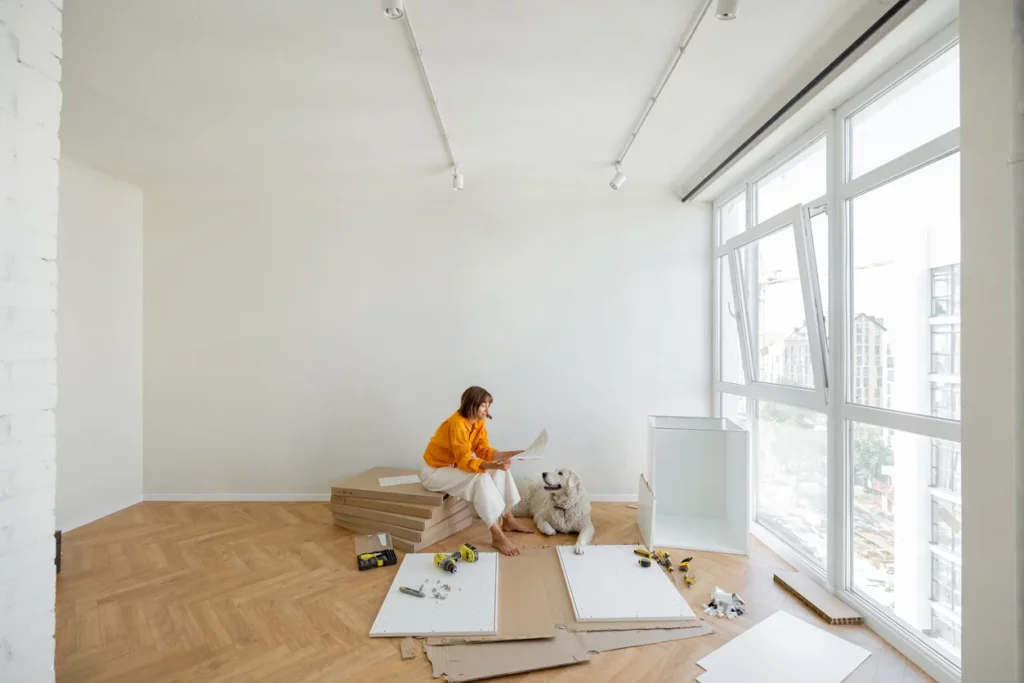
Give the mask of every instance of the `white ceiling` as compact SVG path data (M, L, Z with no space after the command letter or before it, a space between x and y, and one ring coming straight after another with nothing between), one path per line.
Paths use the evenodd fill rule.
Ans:
M403 26L382 16L378 0L66 0L64 7L64 81L63 144L66 154L148 188L167 184L234 187L423 181L444 186L451 173ZM517 179L608 182L611 167L697 5L697 0L406 0L468 190L476 184ZM626 161L629 184L650 183L668 187L712 149L714 140L735 126L859 7L879 0L745 0L736 21L719 22L709 13Z

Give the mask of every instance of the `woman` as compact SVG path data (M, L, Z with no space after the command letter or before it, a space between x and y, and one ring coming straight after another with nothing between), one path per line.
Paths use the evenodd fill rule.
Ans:
M509 471L511 458L524 451L497 451L489 445L485 424L493 398L485 389L473 385L463 393L459 409L440 425L428 444L424 456L425 466L420 473L421 482L428 490L446 493L472 502L478 514L491 530L493 546L505 555L517 555L519 551L505 535L504 531L527 532L533 531L512 516L512 509L521 498Z

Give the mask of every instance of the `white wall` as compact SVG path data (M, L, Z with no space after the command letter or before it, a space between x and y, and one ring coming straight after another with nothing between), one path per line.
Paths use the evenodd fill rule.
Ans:
M57 479L56 518L58 528L67 531L142 500L142 287L143 197L140 189L77 163L61 159L59 243L61 261L57 343L60 389L57 406Z
M615 193L602 182L590 188L422 190L404 188L312 201L276 196L242 202L147 194L145 257L145 494L327 494L331 481L377 464L418 467L429 436L456 407L462 389L477 382L495 394L491 440L499 448L525 447L543 426L551 433L549 466L577 467L594 493L634 495L645 457L647 413L708 415L710 390L709 307L710 215L706 206L684 206L672 195L636 187ZM520 475L542 469L523 463Z
M1015 324L1023 313L1014 296L1015 249L1020 250L1024 242L1011 223L1012 192L1010 166L1011 0L990 0L986 2L961 2L961 160L963 381L962 435L963 453L963 681L1023 681L1019 582L1022 545L1021 493L1015 474L1021 466L1021 444L1014 439L1020 406L1019 384L1024 378L1022 340L1016 336Z
M18 2L0 2L0 681L7 683L44 683L53 682L55 578L54 503L55 491L55 446L53 409L56 398L55 357L58 183L61 57L61 0L22 0Z

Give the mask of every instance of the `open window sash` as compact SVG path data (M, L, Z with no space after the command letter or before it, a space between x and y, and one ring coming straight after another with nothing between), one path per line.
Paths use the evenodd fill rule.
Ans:
M798 204L730 239L719 248L718 255L728 259L732 292L748 394L757 398L781 401L814 409L823 409L826 404L828 364L823 310L812 241L808 206ZM800 302L794 306L792 297L798 292Z

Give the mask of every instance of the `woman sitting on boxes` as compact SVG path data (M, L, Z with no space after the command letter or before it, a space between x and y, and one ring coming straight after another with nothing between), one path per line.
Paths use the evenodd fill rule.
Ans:
M424 487L431 491L443 492L472 502L478 514L490 528L494 547L505 555L518 555L518 549L505 537L504 531L527 532L533 531L512 516L512 508L521 498L509 471L511 458L524 451L497 451L489 445L485 420L490 419L489 408L493 400L491 394L481 387L469 387L463 394L459 410L441 424L429 442L424 455L425 466L419 475Z

